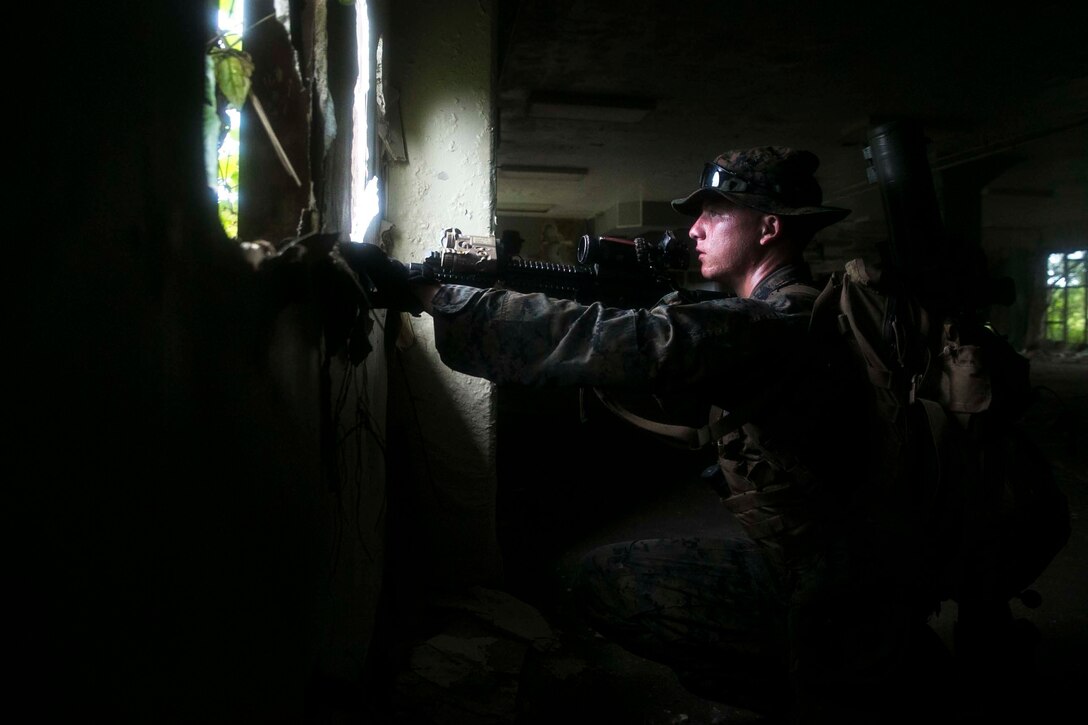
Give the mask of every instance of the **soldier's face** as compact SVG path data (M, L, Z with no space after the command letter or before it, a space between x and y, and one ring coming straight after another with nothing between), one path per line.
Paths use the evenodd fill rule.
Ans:
M724 199L704 201L701 213L688 233L694 242L700 265L700 272L703 278L733 287L751 271L759 261L761 254L760 244L762 212L738 205Z

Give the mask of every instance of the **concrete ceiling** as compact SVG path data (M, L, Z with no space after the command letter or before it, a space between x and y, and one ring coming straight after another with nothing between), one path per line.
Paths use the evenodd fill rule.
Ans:
M690 191L704 162L726 149L771 144L805 147L819 154L826 203L854 208L854 223L880 213L880 191L867 181L862 152L869 130L886 121L906 118L920 123L928 139L930 164L939 171L993 156L1009 169L991 181L987 190L1017 199L1061 199L1065 213L1082 219L1088 194L1088 43L1084 43L1085 15L1082 4L1042 2L999 9L996 4L917 1L856 3L699 0L663 2L632 0L623 4L585 0L500 0L498 194L499 215L517 215L509 209L548 209L520 214L587 220L620 203L666 201ZM542 94L604 95L644 99L652 108L635 122L537 117L529 102ZM542 166L584 169L584 176L572 178L510 173L511 169Z

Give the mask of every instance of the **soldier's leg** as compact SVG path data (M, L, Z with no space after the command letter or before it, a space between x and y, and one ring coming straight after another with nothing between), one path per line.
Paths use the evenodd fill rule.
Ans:
M671 666L686 686L706 697L753 709L768 710L789 700L788 654L786 610L778 583L753 542L743 539L712 540L693 539L650 539L606 545L588 553L574 585L575 597L586 619L598 632L637 654Z

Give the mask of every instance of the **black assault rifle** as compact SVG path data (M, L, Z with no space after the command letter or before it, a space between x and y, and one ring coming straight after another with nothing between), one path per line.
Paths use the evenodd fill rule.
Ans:
M638 237L631 239L612 236L583 235L578 244L575 264L556 263L522 258L519 254L523 241L517 231L505 231L500 238L463 235L459 229L450 228L443 231L439 250L432 251L423 262L409 265L414 273L429 281L486 288L499 287L521 292L541 292L553 297L572 299L587 304L598 301L610 306L632 308L652 305L669 292L678 292L687 302L726 296L719 292L681 288L675 276L688 268L689 247L686 235L679 236L668 230L656 238Z

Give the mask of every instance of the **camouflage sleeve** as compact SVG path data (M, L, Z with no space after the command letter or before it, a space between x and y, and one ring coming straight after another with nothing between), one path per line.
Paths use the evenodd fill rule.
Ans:
M499 383L609 387L668 392L712 381L718 388L731 378L748 385L743 374L767 366L768 357L789 354L789 346L807 326L807 315L788 315L768 304L749 299L733 298L688 304L660 304L648 309L619 309L547 297L542 294L443 285L432 300L436 346L442 361L452 369Z

